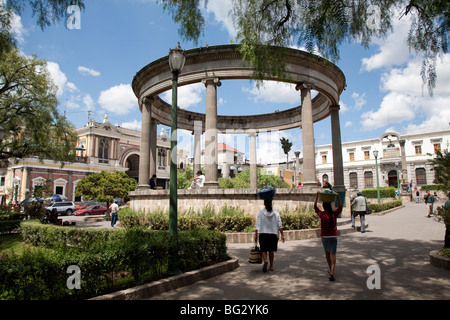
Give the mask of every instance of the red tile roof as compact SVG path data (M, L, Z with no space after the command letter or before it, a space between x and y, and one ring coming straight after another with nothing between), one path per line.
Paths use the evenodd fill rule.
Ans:
M219 143L218 146L218 151L224 151L222 150L230 151L238 153L243 153L241 152L236 149L229 146L224 143ZM200 151L203 153L206 151L204 150Z

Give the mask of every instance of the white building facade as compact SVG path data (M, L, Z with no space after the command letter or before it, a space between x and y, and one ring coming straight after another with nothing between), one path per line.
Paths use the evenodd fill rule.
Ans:
M342 149L344 173L344 184L349 191L377 188L377 175L376 168L378 168L379 187L397 186L397 178L400 184L412 183L413 187L434 184L434 172L430 161L438 150L442 152L449 149L450 139L450 129L440 131L403 135L393 132L387 132L378 138L342 143ZM316 146L316 168L317 178L322 182L326 177L330 182L334 182L333 169L333 160L332 145ZM374 151L379 151L376 160Z

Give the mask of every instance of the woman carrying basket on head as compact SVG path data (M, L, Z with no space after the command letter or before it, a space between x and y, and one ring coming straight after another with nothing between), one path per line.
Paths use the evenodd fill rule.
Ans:
M263 199L265 208L259 211L257 218L255 234L255 242L257 241L259 236L260 249L262 253L263 263L263 267L262 271L266 273L268 264L267 257L268 255L270 264L269 271L274 271L273 265L274 261L274 252L277 252L279 238L278 237L280 232L281 236L281 240L284 244L284 238L282 224L280 216L278 212L272 208L272 198Z
M336 262L337 240L338 233L337 232L337 218L342 211L342 205L341 201L339 197L337 197L339 203L339 207L334 211L332 209L331 202L323 202L323 212L318 208L317 203L320 192L318 192L315 199L314 206L314 210L318 215L321 221L321 237L324 250L326 255L326 259L329 267L329 281L335 281L334 274Z

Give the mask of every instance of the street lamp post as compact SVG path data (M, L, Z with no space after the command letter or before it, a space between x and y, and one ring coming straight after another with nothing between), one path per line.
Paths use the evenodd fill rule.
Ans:
M172 79L172 104L171 127L171 153L170 172L169 197L170 201L169 206L169 234L172 244L172 251L169 258L169 271L175 273L177 269L178 253L177 217L177 110L178 106L177 97L178 77L184 66L186 58L183 51L178 43L177 47L171 50L169 54L169 65L173 76Z
M398 167L399 163L397 160L395 163L396 169L397 185L397 189L398 199L400 199L400 192L399 177Z
M377 162L379 152L377 151L379 150L374 150L373 153L374 156L376 161L376 167L377 185L377 194L378 204L380 204L381 203L380 198L380 192L379 181L378 164L378 160Z

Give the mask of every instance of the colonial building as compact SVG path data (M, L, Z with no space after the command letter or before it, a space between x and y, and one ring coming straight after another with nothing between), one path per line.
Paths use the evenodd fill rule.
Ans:
M0 195L2 203L19 202L34 194L35 188L42 188L51 194L60 194L75 202L83 200L74 196L77 183L88 174L103 171L113 172L118 171L124 171L131 177L138 180L139 174L139 165L141 132L113 125L108 121L107 114L102 122L90 121L83 127L76 130L78 134L78 143L76 149L76 157L75 162L62 165L50 160L45 160L41 162L35 157L23 159L16 163L11 162L0 171ZM159 187L164 188L168 185L168 180L170 176L170 140L163 130L157 138L157 153L158 160L157 174ZM180 150L179 162L181 167L189 162L185 151Z
M229 177L232 178L236 177L237 174L245 170L249 165L244 157L244 153L224 143L219 143L217 148L218 152L217 156L217 160L218 168L217 166L218 173L218 177L227 178ZM201 155L201 166L204 167L205 165L205 150L202 150Z
M414 187L430 184L434 184L434 173L433 168L429 161L437 151L449 150L450 130L432 132L400 135L394 132L387 132L378 138L342 143L342 149L345 187L349 190L359 190L377 187L377 174L376 170L378 166L378 175L380 187L392 186L397 187L397 180L401 183L412 183ZM331 145L316 146L316 170L318 179L322 181L326 178L333 183L333 154Z

